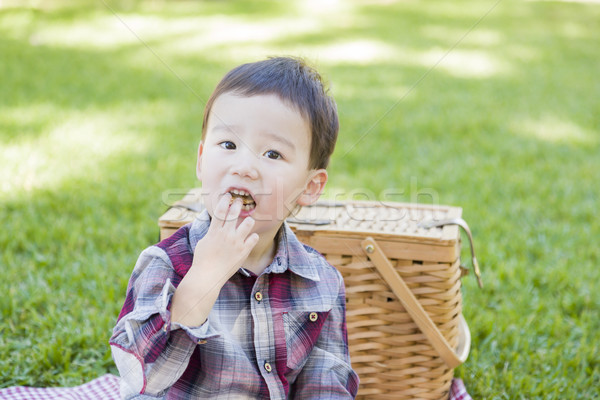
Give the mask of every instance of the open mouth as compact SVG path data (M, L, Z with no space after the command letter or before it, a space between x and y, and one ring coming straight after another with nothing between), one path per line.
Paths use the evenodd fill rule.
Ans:
M243 201L242 210L247 211L254 209L256 207L256 203L250 193L244 190L236 189L232 189L229 193L231 194L232 198L231 203L237 198L239 198Z

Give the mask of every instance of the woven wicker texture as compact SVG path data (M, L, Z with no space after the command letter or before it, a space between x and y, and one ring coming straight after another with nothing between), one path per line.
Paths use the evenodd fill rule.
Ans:
M327 254L326 258L343 274L347 289L347 321L352 365L362 379L359 394L364 399L442 399L447 397L454 372L446 366L386 284L374 270L372 264L364 257ZM391 260L395 267L449 343L456 348L458 344L458 315L461 311L460 274L458 263L423 264L409 260Z

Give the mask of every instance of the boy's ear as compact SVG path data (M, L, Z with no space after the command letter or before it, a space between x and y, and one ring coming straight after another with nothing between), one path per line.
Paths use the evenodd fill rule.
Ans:
M303 191L298 198L297 204L301 206L307 206L315 203L319 198L322 193L328 178L327 170L323 169L319 169L311 172L311 174Z
M196 173L197 177L200 181L202 180L201 175L201 158L203 150L203 142L201 141L199 145L198 152L197 162L196 169Z

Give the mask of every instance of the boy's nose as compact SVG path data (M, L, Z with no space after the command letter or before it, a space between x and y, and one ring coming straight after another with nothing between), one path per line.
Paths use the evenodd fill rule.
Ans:
M258 176L257 164L259 159L258 155L253 154L250 150L246 150L248 151L238 153L240 157L236 157L232 166L232 172L237 175L247 178L252 179L256 179Z

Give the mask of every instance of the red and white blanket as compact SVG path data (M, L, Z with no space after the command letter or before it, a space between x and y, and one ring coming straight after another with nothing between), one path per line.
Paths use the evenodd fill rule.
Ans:
M119 379L116 375L107 374L80 386L63 388L41 388L18 386L0 389L0 400L119 400ZM458 379L454 379L451 387L449 400L473 400L467 392L462 380Z

